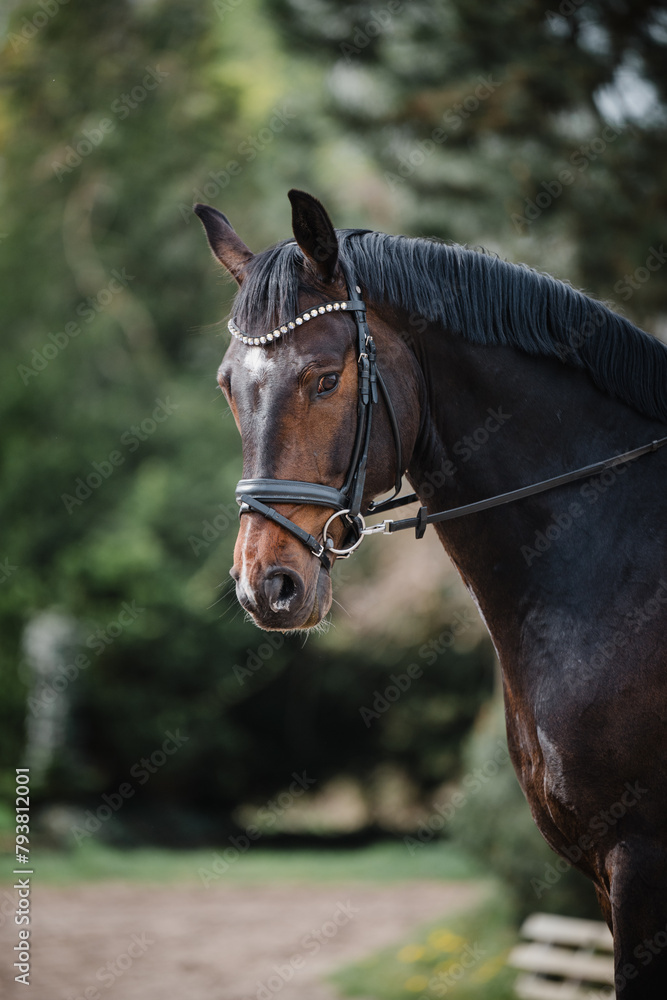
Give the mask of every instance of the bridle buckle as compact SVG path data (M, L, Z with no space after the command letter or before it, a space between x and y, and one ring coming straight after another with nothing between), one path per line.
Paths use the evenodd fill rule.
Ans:
M376 524L364 527L362 531L362 536L379 533L387 534L391 533L390 525L394 523L390 518Z

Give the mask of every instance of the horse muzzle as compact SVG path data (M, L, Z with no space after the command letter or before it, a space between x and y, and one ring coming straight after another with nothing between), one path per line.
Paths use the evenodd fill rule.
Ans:
M255 623L262 629L284 631L296 629L308 629L318 624L330 609L332 597L331 579L327 570L304 549L303 555L298 548L291 560L263 560L255 555L248 560L246 554L250 546L244 545L230 573L236 584L236 593L240 604L252 617Z

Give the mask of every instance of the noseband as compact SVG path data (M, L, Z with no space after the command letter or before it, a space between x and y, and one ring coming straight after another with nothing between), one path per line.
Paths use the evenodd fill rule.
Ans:
M331 569L330 554L345 559L357 548L365 535L380 532L387 534L414 527L417 538L422 538L428 525L483 511L562 486L632 461L667 445L667 435L629 451L543 481L459 507L429 514L426 506L421 506L416 517L384 521L367 527L361 512L370 441L373 407L378 401L378 386L384 401L393 435L396 455L395 489L391 497L379 503L370 502L366 512L378 514L419 500L417 494L399 496L403 472L401 441L396 414L383 379L377 367L375 344L366 321L366 306L362 298L355 298L350 294L351 282L347 280L348 299L325 303L309 308L287 323L260 337L249 337L231 319L227 325L232 336L249 346L263 346L279 341L283 335L323 315L352 314L356 323L358 356L358 399L356 432L349 466L344 485L339 489L325 485L298 481L263 478L240 480L236 488L236 499L240 506L240 514L255 512L278 524L297 538L318 558L326 569ZM314 504L335 510L324 525L322 542L275 510L269 503ZM330 524L338 517L345 519L347 530L343 539L344 548L336 548L328 533ZM357 284L355 290L359 296L362 291Z
M283 335L323 315L352 314L356 325L358 385L357 424L350 462L343 486L339 489L325 485L298 481L264 478L240 480L236 488L236 498L240 506L240 513L255 512L280 525L306 545L328 571L331 565L329 554L347 558L358 546L367 530L361 513L371 432L373 407L378 401L378 386L386 408L393 434L396 456L395 491L391 500L399 493L403 474L401 441L396 414L385 383L377 367L376 347L366 322L366 306L362 298L351 296L349 280L347 284L348 299L325 303L311 307L271 332L259 337L250 337L241 330L232 318L228 324L231 335L246 345L263 346L279 341ZM273 503L314 504L335 510L324 526L322 542L268 505ZM332 522L339 517L345 520L347 528L342 548L336 548L327 533ZM355 285L356 294L360 295L361 289Z

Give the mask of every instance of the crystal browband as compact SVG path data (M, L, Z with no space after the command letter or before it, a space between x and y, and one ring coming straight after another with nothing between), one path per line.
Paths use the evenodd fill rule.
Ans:
M334 302L329 302L309 308L287 323L280 326L263 336L257 337L247 336L237 325L233 318L228 321L228 328L233 337L248 345L259 346L279 340L281 336L321 314L348 309L348 301L339 300Z

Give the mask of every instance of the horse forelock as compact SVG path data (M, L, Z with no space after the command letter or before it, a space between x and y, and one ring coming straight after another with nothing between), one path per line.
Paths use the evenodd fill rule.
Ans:
M234 312L236 321L243 330L264 333L298 313L298 296L301 284L296 262L302 260L301 252L293 241L285 240L253 256L245 268L244 280L234 301Z

